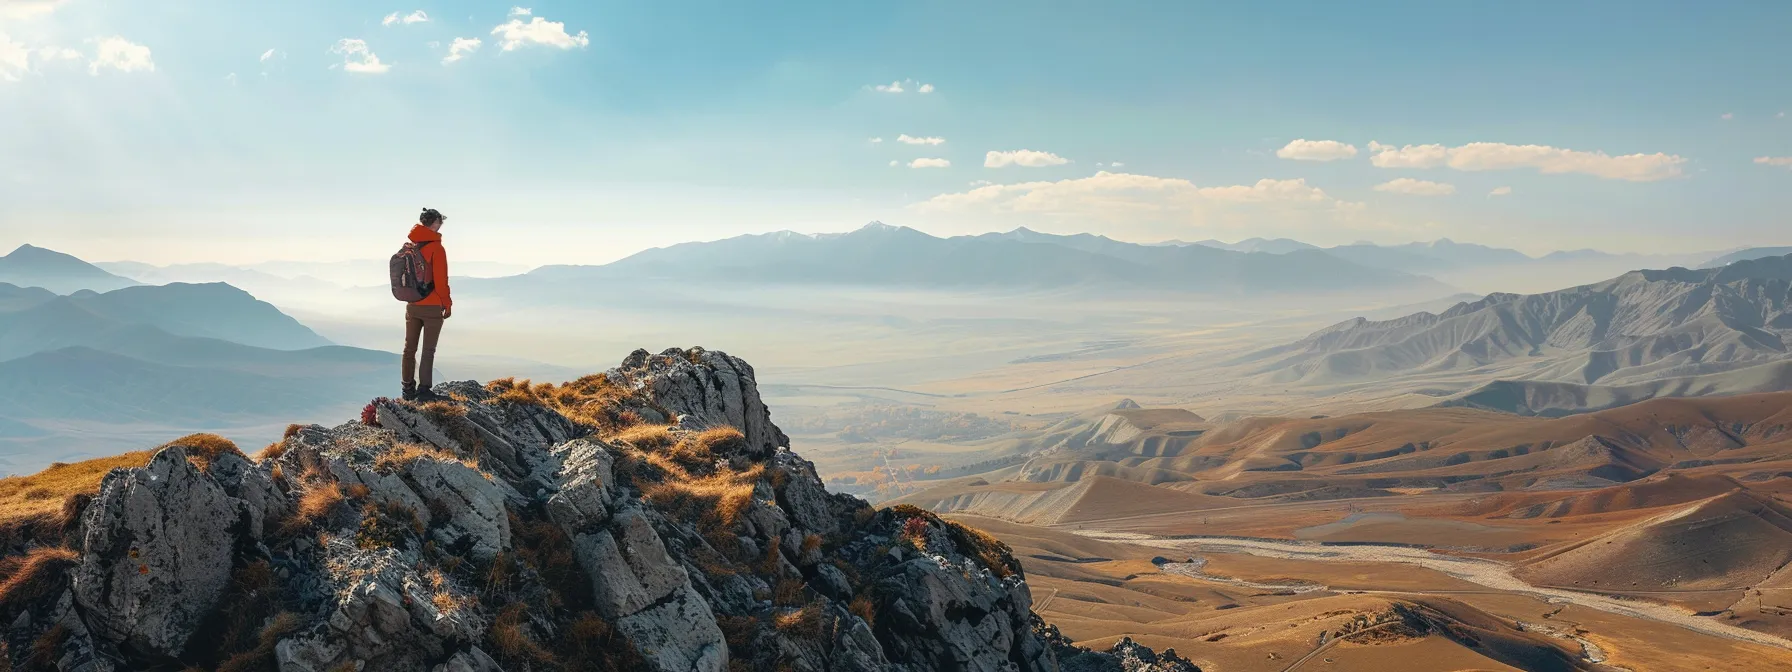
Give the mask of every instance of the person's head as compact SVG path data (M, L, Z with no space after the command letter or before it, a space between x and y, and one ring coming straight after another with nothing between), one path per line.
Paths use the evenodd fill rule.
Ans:
M439 231L446 218L439 211L429 208L424 208L419 218L419 223L424 226L433 230Z

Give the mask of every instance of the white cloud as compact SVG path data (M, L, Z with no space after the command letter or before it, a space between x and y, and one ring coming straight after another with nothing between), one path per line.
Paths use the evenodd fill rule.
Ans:
M1723 120L1731 120L1735 117L1733 113L1727 112L1719 116Z
M154 71L155 67L150 49L143 45L131 42L121 37L114 36L97 40L98 44L94 58L90 61L89 68L90 74L98 75L102 69L110 68L122 72Z
M1327 196L1321 189L1307 185L1304 179L1279 180L1264 178L1251 185L1199 188L1195 193L1206 198L1221 201L1240 203L1256 203L1280 201L1299 202L1319 202L1327 200Z
M229 85L234 86L238 85L238 78L236 73L232 72L227 75L224 79Z
M80 62L89 60L82 52L71 48L51 46L32 47L24 43L16 42L6 33L0 31L0 82L21 81L24 75L35 72L40 72L43 65L60 61Z
M260 54L259 61L265 63L275 56L276 50L271 48Z
M881 137L873 137L868 139L868 142L874 144L883 143L883 138Z
M530 10L521 7L512 9L509 21L494 28L490 34L499 37L500 48L504 51L512 51L528 45L539 45L562 49L583 48L589 46L590 40L587 31L580 31L576 34L568 34L564 22L554 22L530 14ZM527 16L529 21L522 21Z
M1580 173L1603 178L1642 182L1663 180L1681 176L1686 158L1662 153L1613 156L1597 151L1579 151L1540 145L1514 145L1502 143L1477 142L1454 147L1439 144L1395 146L1370 142L1371 164L1383 168L1429 168L1444 167L1464 171L1503 170L1533 168L1544 174Z
M916 137L903 134L897 138L897 141L905 144L918 145L939 145L946 142L945 138L937 137Z
M0 18L15 19L28 19L52 13L65 0L0 0Z
M1141 217L1192 216L1199 210L1236 207L1260 207L1341 212L1347 214L1360 209L1361 204L1338 201L1300 179L1285 180L1263 179L1253 184L1211 187L1200 187L1184 179L1102 171L1090 177L979 186L964 192L941 194L914 206L919 210L940 212L1001 213L1082 217L1107 220Z
M900 165L900 162L896 160L891 160L888 165L891 167L895 167Z
M1785 111L1781 111L1776 114L1776 118L1784 118L1785 116Z
M4 33L0 33L0 81L17 81L32 69L30 61L32 51L21 44L13 41L10 36Z
M867 87L877 92L899 94L912 90L918 93L925 94L934 92L935 88L932 84L920 83L913 79L904 79L885 84L874 85Z
M390 26L401 23L407 25L419 23L424 23L430 20L427 14L423 10L419 9L402 16L396 12L388 15L382 19L382 26Z
M1359 152L1354 145L1332 140L1316 140L1296 139L1277 151L1276 156L1286 159L1305 161L1331 161L1352 158Z
M974 187L979 186L991 185L993 182L986 180L974 180L969 183L969 185Z
M951 165L949 160L941 158L916 158L907 165L911 168L947 168Z
M1124 167L1126 164L1116 161L1109 164L1110 167Z
M1069 160L1049 152L1022 149L1009 151L991 151L987 152L984 166L990 168L999 168L1014 165L1026 167L1045 167L1067 164Z
M1488 193L1490 197L1506 196L1513 193L1513 189L1509 186L1501 186L1495 188Z
M1375 191L1413 195L1430 196L1441 196L1454 194L1457 190L1453 185L1409 178L1399 178L1372 187Z
M1792 156L1784 157L1761 156L1754 159L1754 163L1768 166L1792 168Z
M446 65L459 61L467 55L477 51L483 44L479 38L466 38L456 37L449 47L449 53L441 62Z
M365 41L360 39L345 38L338 41L331 49L330 53L338 53L344 55L344 62L339 66L346 72L362 74L381 74L390 70L390 64L382 63L377 55L370 51Z

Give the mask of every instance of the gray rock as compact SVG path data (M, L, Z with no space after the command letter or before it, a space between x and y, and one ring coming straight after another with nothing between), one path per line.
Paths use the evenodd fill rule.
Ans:
M723 635L716 623L709 604L687 584L678 587L665 601L620 620L617 625L655 672L720 672L728 667L729 652Z
M758 394L754 370L745 362L719 351L706 351L699 348L687 351L674 348L653 356L644 350L636 350L620 366L606 374L615 382L637 389L653 402L679 416L681 426L692 429L704 429L721 426L737 428L745 436L749 453L762 457L789 445L789 438L771 421L769 411Z
M482 561L489 561L510 546L511 530L505 503L509 497L519 497L506 485L495 482L477 470L459 462L422 457L411 464L409 473L418 493L430 506L437 507L447 515L446 526L453 530L438 530L438 535L447 539L452 547L464 539L470 542L470 555Z
M73 579L74 596L96 636L151 652L177 656L201 620L211 611L228 585L238 534L246 534L254 527L249 508L188 461L184 448L172 447L158 452L144 468L113 471L104 481L100 492L84 516L83 556Z

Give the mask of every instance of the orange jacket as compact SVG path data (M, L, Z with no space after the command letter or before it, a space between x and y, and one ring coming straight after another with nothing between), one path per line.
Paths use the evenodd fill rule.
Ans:
M423 247L422 254L432 271L434 288L430 295L419 301L414 305L433 305L451 309L452 303L449 282L449 270L447 254L441 242L442 234L421 225L414 225L408 239L415 243L421 244L427 241L433 243Z

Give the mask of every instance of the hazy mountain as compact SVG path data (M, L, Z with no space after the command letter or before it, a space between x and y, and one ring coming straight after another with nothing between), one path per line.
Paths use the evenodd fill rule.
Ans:
M227 284L130 287L102 294L84 291L68 296L0 284L0 454L6 464L65 454L90 454L202 430L246 431L275 422L293 412L343 413L353 400L393 393L397 382L394 354L332 345L295 320Z
M270 293L287 292L324 292L340 290L341 286L307 275L287 277L245 267L213 263L201 263L160 266L131 261L96 262L95 266L145 284L198 283L224 282L259 296Z
M1792 246L1781 246L1779 247L1757 247L1744 249L1726 254L1713 258L1699 266L1699 268L1715 268L1725 266L1737 261L1782 256L1792 253Z
M23 287L40 287L59 294L69 294L80 290L109 291L138 284L128 278L120 277L70 255L25 244L0 259L0 282Z
M1191 244L1220 249L1241 252L1258 252L1272 254L1283 254L1300 250L1318 249L1318 246L1295 240L1284 238L1268 239L1254 237L1233 243L1227 243L1214 239L1209 239L1198 241Z
M137 286L105 293L81 292L66 297L66 302L94 314L120 323L153 325L172 334L213 338L265 348L293 350L331 345L329 341L273 306L239 289L223 283L195 284L176 284L156 286Z
M1787 338L1792 336L1792 256L1739 262L1720 269L1692 270L1681 268L1635 271L1607 281L1538 295L1494 294L1474 302L1464 302L1440 314L1423 312L1388 321L1351 320L1320 331L1296 343L1261 351L1242 359L1283 380L1322 383L1505 367L1499 378L1611 385L1717 373L1787 358Z
M940 238L909 228L873 223L851 233L810 236L788 232L742 236L714 242L688 243L645 251L605 266L548 266L529 273L529 278L559 280L643 279L658 278L736 283L806 284L965 289L1033 289L1079 287L1114 290L1225 291L1305 291L1392 286L1446 289L1431 279L1359 266L1309 249L1285 255L1234 252L1199 246L1178 247L1137 245L1092 235L1060 236L1020 229L1006 233Z

